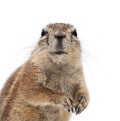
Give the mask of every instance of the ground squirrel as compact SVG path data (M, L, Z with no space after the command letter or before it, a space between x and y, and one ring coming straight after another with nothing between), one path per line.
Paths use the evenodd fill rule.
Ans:
M28 61L16 70L7 81L2 90L0 96L0 121L68 121L70 116L71 112L78 114L82 112L86 107L88 105L89 99L88 91L85 83L82 66L81 57L81 46L77 36L77 31L73 26L69 24L59 23L49 24L42 30L40 39L36 47L33 51Z

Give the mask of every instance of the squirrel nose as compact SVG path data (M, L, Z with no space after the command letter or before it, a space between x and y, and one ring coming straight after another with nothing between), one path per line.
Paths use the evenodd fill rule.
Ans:
M55 36L55 37L57 40L56 48L59 50L63 50L63 41L62 40L66 37L65 34L61 33L57 33Z
M57 34L56 36L55 34L55 38L59 40L61 40L65 38L65 35L61 34Z

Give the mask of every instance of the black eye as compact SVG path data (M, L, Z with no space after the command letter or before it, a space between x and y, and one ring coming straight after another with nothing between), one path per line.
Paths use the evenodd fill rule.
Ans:
M42 37L46 35L47 35L48 32L44 30L42 30L41 34L41 38Z
M75 30L71 32L73 36L77 37L77 31Z

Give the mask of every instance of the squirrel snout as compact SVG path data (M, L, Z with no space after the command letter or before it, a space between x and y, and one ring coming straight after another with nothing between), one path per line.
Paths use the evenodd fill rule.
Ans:
M63 39L66 37L64 33L60 32L59 31L56 35L55 33L55 37L57 42L56 48L59 50L63 50Z
M65 38L66 36L64 35L66 34L61 31L59 31L55 33L55 37L57 40L61 40Z
M55 38L58 40L61 40L65 38L65 35L61 34L57 34L56 36L55 34Z

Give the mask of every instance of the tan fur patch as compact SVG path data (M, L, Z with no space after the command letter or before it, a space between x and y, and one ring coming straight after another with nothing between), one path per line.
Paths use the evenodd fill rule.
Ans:
M50 24L46 27L48 27L54 30L54 31L58 29L59 28L61 30L66 31L68 29L72 28L73 26L69 24L60 23L56 23L54 24Z

